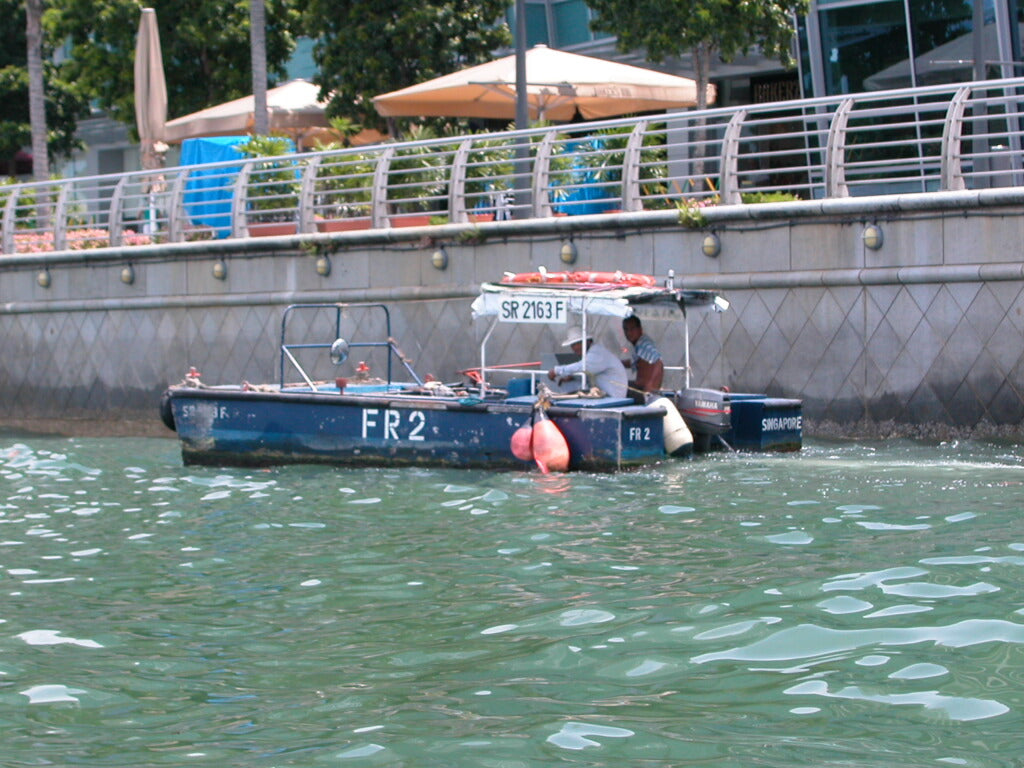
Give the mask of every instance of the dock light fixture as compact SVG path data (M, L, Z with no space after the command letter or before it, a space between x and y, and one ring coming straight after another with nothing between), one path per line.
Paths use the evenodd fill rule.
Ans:
M563 243L560 250L560 259L562 263L569 265L573 264L576 262L578 255L578 250L573 241L570 240Z
M712 232L705 235L702 241L701 250L704 255L710 258L714 258L718 257L721 251L721 244L719 236Z
M135 280L135 272L131 264L123 266L120 275L121 282L127 285L133 284Z
M225 280L227 276L227 265L223 259L218 259L214 264L212 268L212 275L218 280Z
M449 258L446 250L443 246L436 249L431 256L431 262L434 267L439 270L443 270L447 269Z
M36 281L39 286L45 289L49 288L51 284L51 276L48 268L43 268L37 275Z
M884 242L884 236L881 227L876 224L870 224L863 229L862 238L864 244L868 249L877 251L881 248Z
M331 262L328 256L322 255L316 259L316 270L317 274L323 277L329 276L331 271Z

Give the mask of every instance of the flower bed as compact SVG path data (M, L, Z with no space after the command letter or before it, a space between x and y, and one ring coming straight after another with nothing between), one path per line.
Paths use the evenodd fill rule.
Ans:
M109 231L101 229L77 229L68 231L66 237L66 249L71 250L82 250L110 247ZM37 253L54 251L54 238L52 232L16 232L14 236L16 253ZM122 242L124 246L146 245L152 243L152 238L148 235L136 233L132 230L123 230L122 235Z

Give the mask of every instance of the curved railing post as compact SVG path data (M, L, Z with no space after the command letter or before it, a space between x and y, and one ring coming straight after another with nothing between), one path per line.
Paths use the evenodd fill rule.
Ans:
M300 184L299 201L298 230L301 234L315 231L315 184L323 155L317 154L307 160L304 167Z
M964 115L971 91L970 87L965 86L958 89L952 98L946 113L942 136L940 170L940 190L964 190L966 186L962 166L962 139Z
M119 178L112 193L108 215L108 234L111 247L120 247L123 243L123 217L124 189L130 177L126 175Z
M555 130L549 130L543 137L537 148L534 162L533 177L533 215L539 217L550 217L553 212L550 196L550 164L555 134Z
M188 168L181 168L175 176L170 187L170 198L168 202L168 238L170 242L181 242L184 238L184 223L188 217L184 204L184 194L186 179L189 173Z
M739 146L742 129L748 113L747 109L739 109L730 119L725 129L722 140L721 163L720 195L722 204L737 204L741 202L741 197L739 188L738 167Z
M54 250L58 251L65 250L67 246L67 204L69 183L59 184L55 213L53 217L53 234ZM38 197L37 199L37 210L38 208ZM40 187L41 192L44 188ZM48 203L45 207L49 207Z
M16 252L15 230L16 228L16 214L17 202L20 195L21 185L13 185L7 188L8 196L5 202L2 219L2 251L6 254L12 254Z
M374 172L371 200L371 227L376 228L382 228L388 225L387 197L388 187L388 180L391 162L395 152L395 145L388 145L378 157Z
M642 199L640 187L640 172L643 140L649 121L641 120L636 123L628 138L623 158L622 177L622 191L621 208L625 211L635 211L642 210Z
M849 191L845 177L845 145L849 118L855 101L851 98L846 98L838 105L830 124L826 149L825 167L826 197L849 197Z
M449 185L448 215L451 222L466 222L469 218L466 203L465 189L467 177L467 166L470 149L472 145L472 139L467 138L461 142L453 156Z
M243 164L235 180L233 187L231 214L231 237L243 237L248 235L247 225L248 221L246 208L248 199L248 185L255 159L250 159Z

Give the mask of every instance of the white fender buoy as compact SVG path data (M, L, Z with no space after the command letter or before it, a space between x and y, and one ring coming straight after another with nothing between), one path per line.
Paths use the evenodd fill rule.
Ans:
M651 402L651 406L665 408L665 414L663 421L664 440L666 453L671 456L684 456L693 450L693 436L674 403L666 397L660 397Z
M534 460L543 474L547 474L552 471L563 472L568 470L570 461L570 451L565 437L554 423L548 417L542 409L538 409L536 419L532 433L532 444Z

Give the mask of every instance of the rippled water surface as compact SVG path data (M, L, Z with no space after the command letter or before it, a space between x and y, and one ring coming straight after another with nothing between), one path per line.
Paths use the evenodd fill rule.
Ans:
M1024 725L1024 528L1024 466L1017 446L812 443L798 456L715 456L616 476L292 467L266 471L184 468L174 442L157 440L0 439L0 766L503 766L1021 766Z

